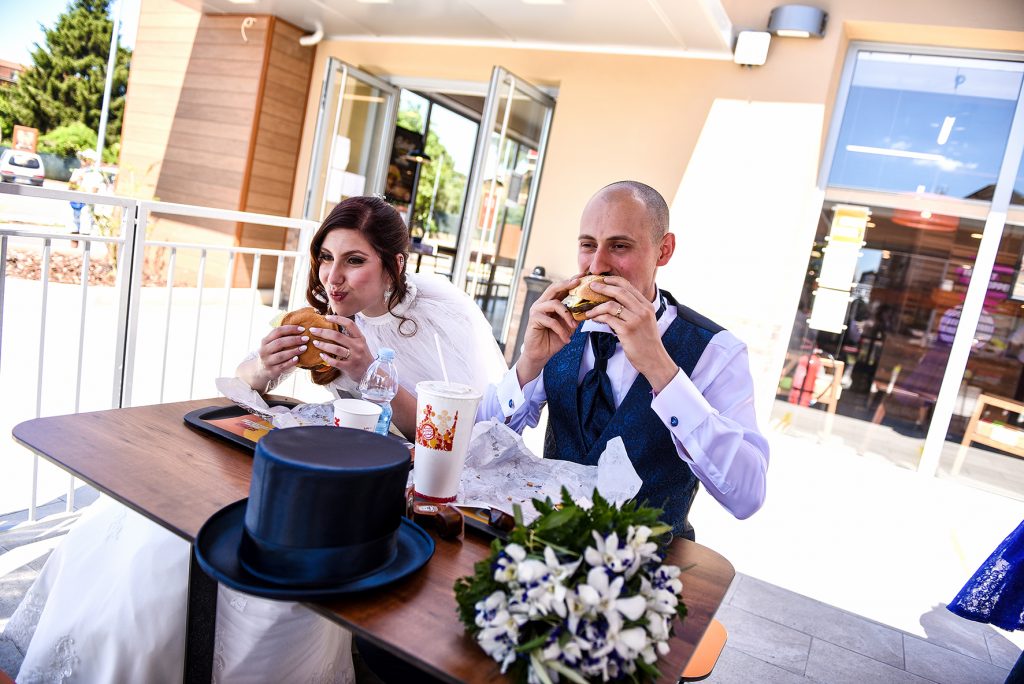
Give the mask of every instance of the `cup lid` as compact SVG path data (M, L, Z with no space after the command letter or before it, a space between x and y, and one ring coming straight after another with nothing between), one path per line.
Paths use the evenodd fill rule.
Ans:
M424 392L445 398L454 399L482 399L482 394L472 387L460 383L446 382L442 380L428 380L418 382L416 386L417 394Z

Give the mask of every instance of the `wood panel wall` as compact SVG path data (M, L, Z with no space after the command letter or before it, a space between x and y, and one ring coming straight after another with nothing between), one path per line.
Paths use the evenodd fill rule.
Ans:
M303 32L298 28L278 19L272 20L261 95L257 112L250 158L248 182L244 193L242 209L253 212L282 215L289 215L292 191L298 174L305 171L297 169L301 133L313 64L314 50L300 45L298 41ZM238 243L248 246L275 249L286 249L286 236L281 229L243 223L238 229ZM260 282L273 282L276 272L276 260L264 258L261 263ZM247 279L251 276L252 260L247 257L239 267L236 278Z
M299 46L302 30L270 15L207 15L176 0L142 0L139 31L129 79L117 192L142 198L288 216L315 48ZM154 239L283 249L288 230L222 221L157 219L149 234ZM176 281L195 282L199 253L178 253ZM250 284L252 258L237 260L231 279L238 287ZM277 266L273 259L262 260L259 286L271 287ZM226 275L224 267L206 266L207 284L222 284Z

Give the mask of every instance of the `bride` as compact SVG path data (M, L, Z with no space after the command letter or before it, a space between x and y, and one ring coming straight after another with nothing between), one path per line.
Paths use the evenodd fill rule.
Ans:
M262 340L258 351L239 364L237 375L260 392L269 391L297 366L297 357L309 343L308 331L329 341L315 343L329 369L315 372L313 381L326 386L335 396L353 391L380 347L394 348L401 388L392 401L394 426L410 436L415 426L415 383L440 377L434 335L441 337L449 378L482 391L507 370L488 323L472 300L441 276L406 273L409 232L397 211L380 198L354 196L337 205L311 240L307 301L344 332L277 326ZM189 545L175 535L105 497L92 506L53 553L6 626L3 637L12 641L25 656L17 682L181 682L183 668ZM220 586L218 597L213 681L218 682L352 682L351 635L297 603L265 600Z

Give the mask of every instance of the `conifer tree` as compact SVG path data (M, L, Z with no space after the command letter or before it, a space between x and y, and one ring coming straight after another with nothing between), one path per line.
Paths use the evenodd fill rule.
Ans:
M44 42L32 51L32 65L21 74L16 85L0 90L0 121L3 137L9 138L15 124L34 127L46 133L60 126L80 122L96 131L99 124L113 21L109 14L110 0L72 0L52 28L44 28ZM113 79L106 139L109 146L119 141L131 51L119 46Z

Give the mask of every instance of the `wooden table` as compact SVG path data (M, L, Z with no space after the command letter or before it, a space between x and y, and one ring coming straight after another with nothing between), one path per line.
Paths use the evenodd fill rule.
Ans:
M984 411L990 407L1001 409L1010 414L1024 415L1024 403L1006 397L984 394L980 394L976 400L975 408L966 429L952 469L952 476L959 474L967 454L967 449L972 442L977 442L1019 457L1024 457L1024 429L1016 425L1000 425L981 420Z
M13 429L15 440L153 521L191 542L206 519L219 509L248 495L252 455L190 427L181 419L189 411L207 406L228 405L227 399L211 399L34 419L20 424ZM471 574L473 564L487 555L489 541L470 530L462 541L437 540L437 550L426 567L409 578L378 590L323 604L309 604L313 610L438 677L451 682L505 682L497 666L464 631L457 617L452 585L457 577ZM672 640L670 654L658 662L663 682L675 682L718 608L735 574L731 563L713 550L685 540L678 540L671 546L668 561L681 567L694 566L681 576L688 615ZM207 663L186 662L186 680L209 682ZM212 581L200 572L193 558L193 585L200 574L208 583L197 590L199 600L209 601ZM203 631L212 640L212 624Z

